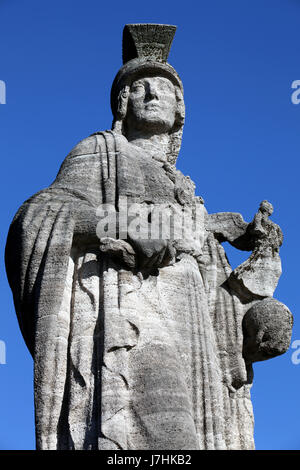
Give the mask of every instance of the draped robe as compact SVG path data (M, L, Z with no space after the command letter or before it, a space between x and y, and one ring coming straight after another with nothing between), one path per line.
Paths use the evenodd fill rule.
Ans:
M108 202L117 206L119 197L123 195L134 201L157 203L176 202L173 183L166 175L160 163L145 156L145 152L128 143L124 137L110 131L94 135L80 142L65 159L54 183L25 202L16 215L10 228L6 251L7 271L22 334L34 358L35 386L36 434L38 449L253 449L253 417L250 396L250 381L242 355L242 319L246 309L234 293L222 285L232 272L222 246L211 232L205 231L200 261L187 252L177 257L174 264L159 269L157 273L145 277L100 250L96 242L83 235L76 238L77 231L85 225L89 217L94 218L98 205Z

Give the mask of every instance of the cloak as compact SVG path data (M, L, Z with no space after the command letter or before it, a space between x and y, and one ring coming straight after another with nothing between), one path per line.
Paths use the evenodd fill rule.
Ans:
M174 180L167 175L161 162L145 155L145 151L129 144L124 136L109 131L92 135L79 143L65 159L53 184L27 200L18 211L9 230L6 251L7 273L22 334L34 359L36 427L37 449L253 449L253 416L250 395L250 381L242 354L243 337L242 323L245 307L229 287L225 288L224 283L232 271L222 246L213 232L203 228L202 255L197 258L190 252L177 253L175 262L147 276L127 267L119 260L99 250L99 241L96 236L96 210L100 204L109 203L118 208L119 197L124 195L133 202L152 203L178 202Z

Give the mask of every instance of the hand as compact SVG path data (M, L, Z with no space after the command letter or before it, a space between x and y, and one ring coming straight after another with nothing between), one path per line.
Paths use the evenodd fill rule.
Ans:
M136 255L131 245L127 243L127 242L123 240L115 239L108 237L104 237L100 239L100 243L99 247L101 251L112 256L112 257L121 259L129 268L136 268Z
M145 269L150 269L163 267L169 265L175 257L175 250L172 245L170 241L163 240L159 239L152 240L144 239L130 239L129 243L130 243L133 247L138 256L138 264L140 268Z

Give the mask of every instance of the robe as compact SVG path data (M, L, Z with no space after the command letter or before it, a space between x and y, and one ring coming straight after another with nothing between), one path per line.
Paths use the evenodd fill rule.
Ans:
M223 286L232 271L222 246L212 232L203 227L202 254L196 258L191 251L177 254L174 263L146 276L126 266L116 258L100 251L97 238L84 233L84 225L95 227L97 207L105 202L118 206L119 196L126 196L131 202L179 204L174 181L167 176L161 163L146 155L145 151L129 144L125 138L111 131L94 134L79 143L65 159L53 184L36 194L21 206L10 227L6 250L7 272L22 333L34 360L34 376L37 449L95 449L118 450L149 449L153 450L232 449L253 449L253 415L250 397L251 379L242 355L243 338L242 323L245 307L231 289Z

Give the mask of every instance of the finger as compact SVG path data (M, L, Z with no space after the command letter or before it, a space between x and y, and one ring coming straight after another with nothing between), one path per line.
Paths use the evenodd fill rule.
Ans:
M160 252L158 256L156 261L156 265L157 267L161 267L166 254L167 247L160 251Z
M171 261L175 258L175 254L176 254L174 247L169 243L168 243L167 247L164 253L164 256L161 261L161 267L169 265Z
M149 259L147 261L144 266L146 269L150 269L156 267L158 267L161 261L159 261L163 258L164 254L164 251L166 250L163 250L163 253L156 253Z

